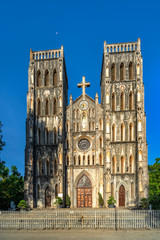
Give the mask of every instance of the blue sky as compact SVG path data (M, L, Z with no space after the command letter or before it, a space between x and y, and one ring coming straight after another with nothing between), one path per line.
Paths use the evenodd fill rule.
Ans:
M26 112L26 98L28 82L28 75L29 53L30 49L36 50L55 49L64 44L65 57L69 84L69 96L71 92L75 100L81 93L81 89L77 89L77 85L81 80L83 75L86 76L86 81L90 81L91 87L86 89L87 94L94 98L96 91L100 94L100 77L103 49L103 43L105 40L109 43L125 42L130 41L137 41L139 36L141 39L141 43L143 62L143 71L145 91L145 108L147 119L148 163L152 164L155 158L160 156L160 145L159 141L160 131L160 102L159 98L160 80L160 44L160 2L155 0L149 1L108 1L103 0L95 1L85 0L70 1L72 0L63 1L49 0L43 1L39 0L16 1L1 1L0 6L0 119L4 125L2 130L6 144L4 151L1 154L1 158L5 161L7 166L16 165L21 173L24 173L25 126Z

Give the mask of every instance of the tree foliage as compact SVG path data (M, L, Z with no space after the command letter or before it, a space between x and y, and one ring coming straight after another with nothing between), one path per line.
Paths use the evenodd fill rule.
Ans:
M17 205L22 198L23 200L23 177L18 171L16 166L11 166L11 170L9 170L9 168L5 166L5 161L2 161L0 158L0 209L8 209L10 206L10 202L13 201ZM4 146L5 146L5 142L3 142L2 128L1 130L2 125L0 121L0 152L2 151Z
M152 208L155 209L160 209L160 158L156 158L155 163L153 165L149 165L149 196L149 203L152 204Z

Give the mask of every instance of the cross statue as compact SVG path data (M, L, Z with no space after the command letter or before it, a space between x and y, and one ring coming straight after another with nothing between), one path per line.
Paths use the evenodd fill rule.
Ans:
M83 76L82 79L82 83L77 84L78 88L82 88L82 93L84 96L85 92L85 87L89 87L90 85L90 83L85 82L85 76Z

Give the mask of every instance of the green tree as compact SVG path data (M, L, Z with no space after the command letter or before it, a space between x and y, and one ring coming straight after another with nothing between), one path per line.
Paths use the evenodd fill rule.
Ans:
M10 202L13 200L16 205L20 202L19 201L23 199L23 186L24 184L23 177L18 171L16 167L17 166L12 166L10 171L9 172L9 168L5 166L5 161L2 161L0 158L0 209L8 209L10 206ZM4 143L3 141L2 128L1 130L2 125L0 121L0 154L5 145L5 141Z
M156 158L155 163L152 165L150 165L148 166L149 170L149 203L152 204L152 208L155 209L160 209L160 158Z

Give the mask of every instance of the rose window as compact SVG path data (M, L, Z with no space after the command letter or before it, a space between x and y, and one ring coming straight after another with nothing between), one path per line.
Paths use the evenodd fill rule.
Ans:
M90 141L87 139L81 139L78 143L78 148L81 150L85 150L85 151L89 149L90 147Z

